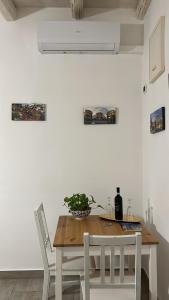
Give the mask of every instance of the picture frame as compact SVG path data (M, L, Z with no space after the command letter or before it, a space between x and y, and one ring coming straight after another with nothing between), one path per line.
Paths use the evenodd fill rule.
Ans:
M149 41L149 79L150 83L152 83L160 77L161 75L165 70L165 16L161 16L159 21L158 22L151 35Z
M46 121L46 104L28 103L12 103L12 121Z
M117 124L117 108L110 106L86 106L83 111L84 119L84 124L87 125L94 125L113 124Z
M161 131L165 130L165 107L162 107L158 109L157 110L150 114L150 133L153 134L157 133Z

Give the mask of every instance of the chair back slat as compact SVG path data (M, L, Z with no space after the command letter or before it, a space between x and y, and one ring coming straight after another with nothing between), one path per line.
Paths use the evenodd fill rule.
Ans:
M115 236L101 236L89 235L88 233L84 233L85 267L85 300L90 300L90 288L124 288L129 287L135 289L135 300L140 300L141 294L141 233L136 233L135 235ZM89 267L90 247L94 246L101 249L100 258L100 276L101 278L100 283L93 283L89 276ZM134 255L135 257L135 278L134 282L126 282L125 277L125 246L131 246L135 251ZM106 251L106 256L108 248L110 255L110 278L109 282L105 276L105 249ZM119 280L114 280L116 279L115 272L115 256L120 254L120 261Z
M41 231L44 243L46 246L46 248L50 248L48 249L52 251L52 248L49 235L46 219L44 209L42 202L41 204L37 210L37 213L39 221L41 227Z
M100 270L101 279L101 283L105 283L105 247L103 246L101 246L101 250L100 263L100 269L101 271Z
M111 236L104 236L98 235L100 236L93 235L91 236L89 236L89 240L90 246L102 246L100 245L109 246L122 246L131 245L135 245L135 241L136 241L135 235Z
M124 247L120 247L120 283L123 283L124 281Z
M41 211L38 213L38 217L41 230L41 234L45 245L47 246L47 237L48 239L46 232L44 224L43 211Z
M111 246L110 261L110 283L114 283L115 275L115 254L114 247Z
M37 228L41 251L44 267L47 270L49 266L47 251L48 249L51 253L52 249L52 248L49 235L46 219L44 211L44 209L42 202L40 205L34 212L35 219Z

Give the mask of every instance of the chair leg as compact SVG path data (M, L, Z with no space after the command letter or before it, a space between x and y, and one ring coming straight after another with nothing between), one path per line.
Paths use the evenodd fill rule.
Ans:
M81 284L80 287L80 300L83 300L83 294Z
M50 283L50 274L48 272L44 272L44 276L43 287L42 300L48 300L49 289Z

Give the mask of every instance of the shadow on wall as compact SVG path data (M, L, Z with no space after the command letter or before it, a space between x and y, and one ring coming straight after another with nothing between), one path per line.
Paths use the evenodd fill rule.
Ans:
M157 231L153 221L153 208L149 206L149 207L146 212L146 224L147 228L151 230L152 233L156 236L159 241L159 244L157 250L157 270L158 290L158 294L159 300L169 300L169 244L158 231ZM148 261L144 261L144 266L147 271Z
M33 7L31 8L18 9L17 12L17 19L21 19L34 13L36 13L36 12L41 10L43 8L37 7Z
M110 11L114 8L90 8L92 9L86 8L88 9L84 9L84 13L83 17L86 18L91 17L109 12L112 12Z
M28 8L20 9L19 8L17 15L17 19L21 19L35 13L39 11L44 10L48 8L55 8L56 10L56 7L26 7ZM94 8L88 9L90 8L85 9L84 7L83 18L81 19L91 17L101 14L109 12L112 12L110 11L114 8ZM71 11L70 7L58 7L61 8L66 8L70 9L70 17L71 15ZM64 20L66 19L62 17L58 19L58 18L55 20L60 20L64 19ZM72 20L77 20L73 18L72 18Z

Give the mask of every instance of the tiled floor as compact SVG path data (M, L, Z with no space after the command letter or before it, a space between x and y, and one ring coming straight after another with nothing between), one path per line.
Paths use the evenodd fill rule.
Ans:
M42 292L43 279L41 278L35 278L29 279L31 278L17 279L2 279L1 277L0 282L0 300L41 300ZM79 286L76 286L65 289L63 293L63 300L78 300L80 299L79 295ZM149 299L148 292L148 281L144 273L142 275L142 300L147 300ZM49 298L50 300L54 300L54 290L53 288L50 292L50 296Z
M42 298L42 291L43 279L41 278L35 278L31 279L0 279L0 300L41 300ZM73 286L75 287L67 288L64 292L63 300L79 300L79 286ZM53 287L50 291L50 298L48 299L54 300L54 291Z

